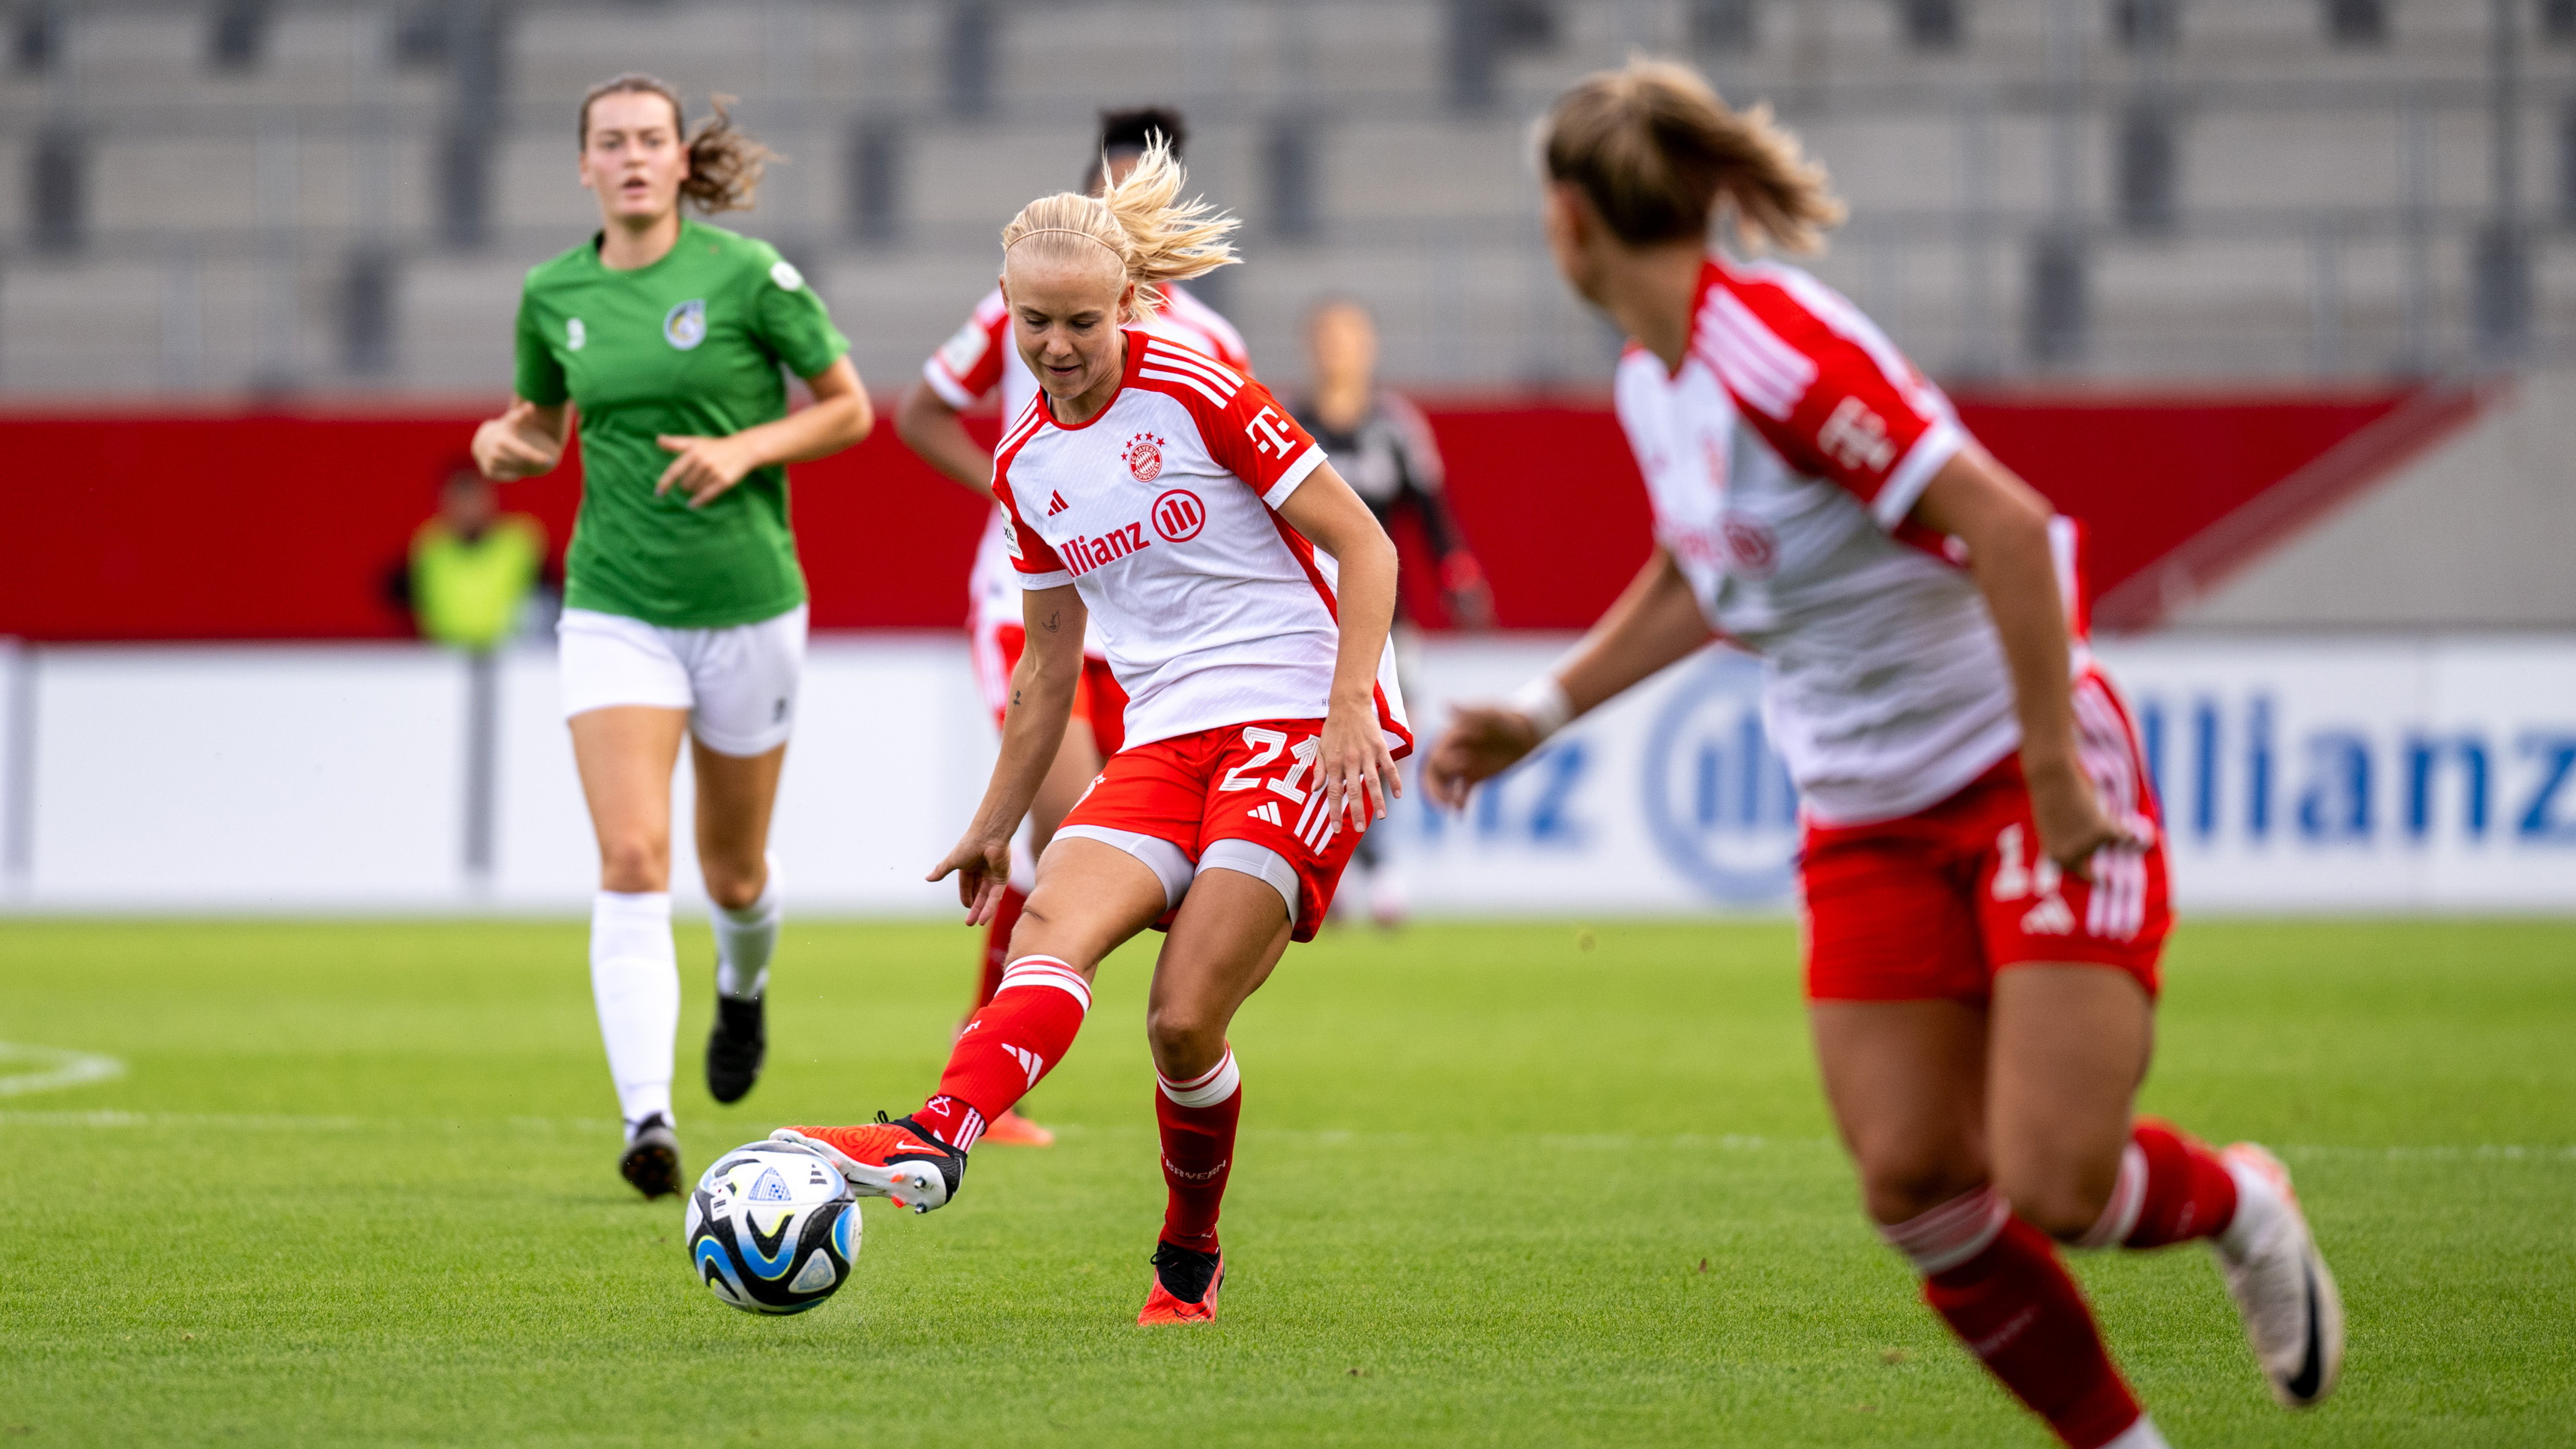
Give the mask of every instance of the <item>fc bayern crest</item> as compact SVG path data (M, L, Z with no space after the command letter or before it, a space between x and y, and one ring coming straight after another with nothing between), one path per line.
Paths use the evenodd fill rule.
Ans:
M663 330L668 343L678 350L692 350L703 342L707 334L706 303L704 299L691 299L675 306L666 315Z
M1139 433L1128 441L1122 456L1135 480L1141 483L1150 483L1161 474L1163 463L1162 449L1167 441L1149 433Z

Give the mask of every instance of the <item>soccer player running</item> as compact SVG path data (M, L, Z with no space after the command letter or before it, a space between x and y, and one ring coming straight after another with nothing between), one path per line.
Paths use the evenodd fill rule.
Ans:
M924 460L980 497L992 500L992 454L970 435L958 416L998 393L1004 422L1019 418L1039 389L1036 379L1011 343L1009 309L999 287L982 299L961 329L924 364L922 377L907 390L894 414L897 433ZM1008 881L983 938L980 975L968 1015L988 1002L999 987L1012 932L1033 881L1034 863L1102 763L1122 746L1125 699L1094 627L1085 638L1084 668L1056 762L1038 787ZM996 503L977 548L969 584L969 639L975 674L998 726L1006 715L1011 677L1026 642L1017 574L1003 541L1007 513ZM1177 163L1182 157L1186 129L1178 112L1161 106L1102 113L1096 152L1082 187L1090 195L1130 174L1155 136L1163 137ZM1195 350L1241 373L1251 373L1244 341L1228 321L1174 283L1165 282L1159 306L1142 324L1146 331ZM1012 1109L987 1123L985 1142L1051 1146L1054 1135Z
M799 685L806 635L806 591L789 525L784 464L821 458L863 440L873 424L870 404L823 303L771 245L688 219L683 203L705 213L749 208L768 152L716 112L691 131L669 85L628 74L591 89L579 113L580 180L597 194L603 226L592 238L529 272L518 313L515 399L476 431L476 464L497 481L532 477L557 466L577 412L585 474L559 635L563 705L602 860L589 946L595 1002L627 1133L619 1171L649 1199L674 1191L681 1176L670 1094L680 997L669 893L671 782L683 736L692 744L698 857L713 906L719 1003L705 1058L709 1092L720 1102L738 1101L756 1082L766 1048L762 998L782 914L765 845ZM808 380L814 405L789 414L781 366Z
M1411 514L1436 563L1437 577L1451 618L1461 629L1482 630L1493 626L1492 594L1448 506L1443 463L1429 423L1410 401L1377 382L1378 334L1369 309L1352 298L1331 298L1311 310L1306 330L1312 382L1293 415L1339 461L1349 482L1390 535L1397 517ZM1408 896L1391 851L1390 831L1362 838L1353 860L1366 884L1369 913L1381 927L1399 926L1409 912ZM1394 638L1400 673L1411 671L1415 632L1401 596Z
M1922 1274L1925 1299L1996 1378L2075 1449L2163 1445L2111 1358L2056 1248L2209 1243L2276 1398L2303 1407L2332 1392L2344 1341L2337 1295L2279 1162L2249 1143L2218 1151L2131 1108L2149 1053L2168 898L2155 804L2123 704L2071 638L2049 545L2049 507L1962 431L1946 399L1849 303L1796 269L1730 260L1707 245L1712 212L1726 207L1743 242L1804 249L1843 214L1819 171L1763 110L1733 112L1690 70L1641 61L1575 85L1542 123L1546 231L1561 272L1631 338L1616 376L1616 405L1653 499L1656 548L1644 570L1569 658L1505 705L1463 709L1429 755L1425 788L1451 806L1573 719L1722 636L1763 656L1768 727L1805 801L1806 988L1825 1089L1880 1234Z
M1004 434L992 475L1023 597L1027 646L1013 675L999 762L972 824L930 879L956 874L972 923L989 921L1010 874L1010 843L1056 756L1080 675L1085 624L1094 620L1127 700L1125 741L1056 832L1014 933L1000 989L960 1032L937 1090L913 1115L868 1126L784 1128L772 1135L823 1150L857 1189L924 1212L952 1201L978 1136L1061 1061L1089 1010L1091 978L1104 955L1151 925L1169 931L1152 976L1147 1021L1168 1202L1141 1324L1213 1319L1225 1268L1216 1230L1243 1098L1226 1028L1292 942L1311 939L1357 839L1400 787L1394 761L1411 746L1387 642L1396 586L1395 551L1364 505L1260 384L1221 362L1144 330L1158 287L1231 262L1230 220L1176 199L1183 175L1158 140L1130 175L1097 198L1063 193L1033 201L1003 231L1003 278L1014 342L1041 392Z

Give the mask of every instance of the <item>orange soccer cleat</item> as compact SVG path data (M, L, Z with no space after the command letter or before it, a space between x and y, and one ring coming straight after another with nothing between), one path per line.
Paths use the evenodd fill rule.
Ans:
M1161 1241L1151 1259L1156 1279L1137 1321L1141 1325L1213 1322L1224 1274L1222 1251L1200 1252Z
M978 1140L979 1144L992 1143L1038 1147L1052 1146L1057 1139L1053 1132L1029 1120L1014 1110L1006 1110L993 1120Z
M861 1196L884 1196L918 1213L942 1206L952 1199L961 1183L967 1156L923 1131L911 1117L889 1120L880 1111L878 1123L852 1126L818 1126L778 1128L771 1139L799 1143L822 1153Z

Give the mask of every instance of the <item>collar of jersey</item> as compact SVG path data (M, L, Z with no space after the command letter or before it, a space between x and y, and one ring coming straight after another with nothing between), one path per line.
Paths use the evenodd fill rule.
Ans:
M698 225L683 212L680 219L680 229L672 247L661 257L641 268L623 270L608 268L602 259L604 228L595 232L587 252L597 273L614 279L638 279L652 275L671 263L691 241Z
M1658 370L1664 374L1664 381L1668 385L1676 381L1698 349L1699 318L1711 292L1724 284L1725 269L1717 255L1713 251L1703 258L1703 267L1693 294L1690 309L1690 334L1680 365L1664 370L1660 357L1656 359ZM1644 350L1643 345L1632 340L1630 344Z
M1040 389L1039 402L1051 426L1063 431L1077 431L1086 429L1099 421L1113 409L1121 394L1133 385L1143 360L1145 343L1149 334L1138 328L1122 328L1121 332L1126 341L1126 358L1117 390L1092 417L1079 424L1068 424L1057 418L1052 409L1052 397Z

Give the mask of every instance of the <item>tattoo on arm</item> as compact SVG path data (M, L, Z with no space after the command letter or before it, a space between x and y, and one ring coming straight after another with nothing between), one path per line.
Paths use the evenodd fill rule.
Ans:
M1050 633L1060 632L1060 612L1051 614L1043 626Z

